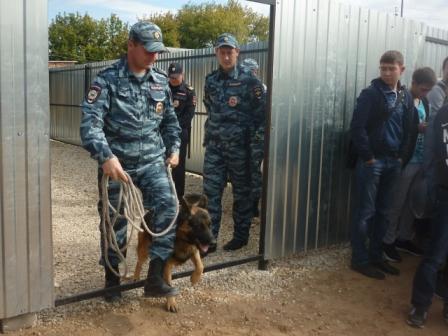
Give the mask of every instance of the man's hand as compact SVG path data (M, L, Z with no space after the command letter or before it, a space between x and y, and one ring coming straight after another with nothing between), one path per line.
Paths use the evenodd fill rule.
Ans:
M375 158L373 158L369 160L364 163L368 166L369 166L373 165L375 162L376 161Z
M108 176L113 180L117 180L119 179L125 182L128 182L127 176L126 176L124 171L119 161L116 157L112 157L112 158L108 160L103 163L102 167L104 174Z
M169 165L171 165L172 168L175 168L179 163L179 155L178 153L174 153L170 155L170 157L166 160L166 164Z

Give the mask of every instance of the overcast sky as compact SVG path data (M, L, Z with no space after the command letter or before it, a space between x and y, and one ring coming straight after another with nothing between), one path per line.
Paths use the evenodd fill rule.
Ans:
M175 0L81 0L48 0L48 8L49 22L59 12L65 12L69 13L74 12L87 13L96 18L109 17L111 13L116 13L122 20L132 24L140 17L160 12L175 11L189 1ZM448 30L448 0L403 0L404 4L404 16L415 20L424 22L428 25L443 28ZM363 7L369 8L384 12L393 13L400 12L401 0L330 0ZM268 16L269 10L269 6L249 1L239 1L245 6L249 6L258 12ZM189 3L199 4L205 1L200 0L194 0ZM216 3L226 3L226 0L215 0Z

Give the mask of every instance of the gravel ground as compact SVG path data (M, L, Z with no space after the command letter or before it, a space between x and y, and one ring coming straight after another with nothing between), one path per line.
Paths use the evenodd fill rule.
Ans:
M164 311L164 300L142 298L142 289L127 291L120 303L107 304L100 298L67 305L40 312L37 327L15 333L22 336L57 335L90 335L94 336L113 335L232 335L354 335L385 335L396 336L421 335L421 331L410 328L404 322L409 306L408 300L414 271L419 258L404 256L403 261L399 266L402 272L401 277L388 277L383 281L372 280L348 270L349 250L345 245L269 262L269 271L257 271L256 262L204 274L202 281L193 288L186 278L174 281L181 291L177 299L180 309L176 315ZM96 209L97 194L96 179L96 164L80 147L51 142L54 254L56 297L62 297L103 287L103 270L98 264L99 248L98 215ZM257 254L259 223L254 221L248 246L236 252L222 252L221 245L231 237L232 227L230 218L231 196L228 187L224 197L224 213L218 252L204 259L205 265ZM435 300L424 335L446 335L448 329L441 319L441 300ZM202 180L197 175L187 175L187 190L201 192ZM128 259L132 270L135 256L133 245Z
M96 205L98 197L96 175L96 164L82 148L53 141L51 145L52 163L52 180L54 255L56 294L58 298L103 287L103 269L98 265L99 253L99 218ZM231 217L232 196L230 186L225 191L223 202L224 215L218 245L218 251L208 256L204 263L208 265L258 254L259 223L258 219L254 219L251 231L249 244L240 250L233 252L224 252L221 248L224 243L231 239L233 228ZM199 175L187 174L186 187L186 192L202 192L202 179ZM128 250L128 258L129 270L133 271L136 257L135 252L136 237L135 235ZM184 267L175 269L179 271L189 269L191 264L187 263ZM142 277L147 273L145 268Z

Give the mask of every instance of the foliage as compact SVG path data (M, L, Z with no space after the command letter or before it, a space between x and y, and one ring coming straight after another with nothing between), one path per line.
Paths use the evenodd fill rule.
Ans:
M164 40L167 46L171 46L194 49L212 46L217 37L224 32L233 33L241 44L249 42L264 41L268 39L269 19L255 12L249 7L243 7L237 0L229 0L225 5L208 2L200 4L193 4L189 3L185 5L175 14L168 12L164 14L156 14L148 17L144 17L143 20L151 21L159 25L164 33Z
M227 4L218 4L211 2L207 2L200 4L186 4L176 13L168 12L145 16L141 19L156 23L162 29L165 45L171 47L189 48L194 49L212 46L217 37L225 31L235 35L240 44L258 41L264 41L268 39L269 19L255 12L250 7L244 7L236 0L228 0ZM126 52L129 25L121 21L115 13L106 19L96 20L87 14L81 15L77 13L63 13L56 16L52 21L49 27L49 60L73 60L81 63L114 59L118 58Z
M49 56L50 60L74 60L83 63L91 61L98 61L118 58L122 54L126 51L126 47L128 36L128 24L123 22L114 14L107 19L95 20L87 14L82 16L78 13L58 14L52 21L49 27Z
M174 47L176 48L180 47L180 33L178 27L178 23L176 15L170 12L163 14L155 14L150 16L143 19L144 20L152 22L156 24L161 28L163 35L163 40L165 45L170 47Z

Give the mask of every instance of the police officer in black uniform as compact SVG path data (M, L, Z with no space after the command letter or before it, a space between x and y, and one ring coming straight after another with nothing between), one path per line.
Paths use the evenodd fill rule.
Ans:
M172 94L173 103L179 124L182 130L181 135L181 143L179 157L179 163L177 167L173 169L172 174L175 185L178 198L179 199L184 195L185 185L185 167L187 151L187 146L189 145L191 128L191 122L194 115L197 101L195 92L192 86L185 83L183 76L183 69L181 64L177 63L171 63L168 68L169 84Z

